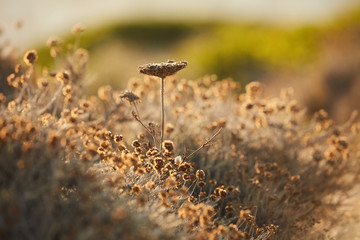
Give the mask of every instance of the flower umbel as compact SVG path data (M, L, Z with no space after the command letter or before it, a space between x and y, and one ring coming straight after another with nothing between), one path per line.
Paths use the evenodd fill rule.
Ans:
M187 66L187 61L173 62L175 61L167 61L169 62L155 63L150 63L139 67L139 72L143 74L160 77L160 78L164 78L168 76L174 75L174 74Z

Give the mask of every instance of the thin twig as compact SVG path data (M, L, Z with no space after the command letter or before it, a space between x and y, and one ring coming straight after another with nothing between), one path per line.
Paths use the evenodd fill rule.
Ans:
M136 103L135 99L131 98L130 104L133 104L135 108L137 116L137 117L134 118L148 131L148 132L153 138L154 144L156 147L157 142L156 137L156 133L153 133L149 128L145 126L141 120L140 116Z
M134 104L136 111L135 115L136 114L135 116L133 111L133 116L135 120L139 122L146 130L153 138L153 140L156 147L157 140L156 139L155 133L152 132L149 128L145 126L143 122L141 121L140 116L138 113L137 109L135 104Z
M209 144L223 129L224 128L220 128L212 137L203 144L197 149L194 151L189 155L184 157L183 161L184 161L189 158L191 157L198 152L203 148Z

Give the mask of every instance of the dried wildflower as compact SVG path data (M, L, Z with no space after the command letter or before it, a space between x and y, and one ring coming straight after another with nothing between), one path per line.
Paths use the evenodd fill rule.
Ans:
M88 52L87 50L82 48L77 48L79 49L76 49L75 55L77 59L81 61L82 63L86 63L88 61L89 55L88 57Z
M47 87L49 84L49 83L48 79L44 78L41 78L37 79L37 85L38 87L43 89Z
M115 135L114 137L114 141L117 143L121 142L123 140L123 136L121 135Z
M35 50L30 50L26 52L23 59L26 65L31 66L34 64L38 57L37 55L37 51Z
M148 190L156 189L155 188L156 186L154 182L153 181L149 181L145 184L145 188Z
M197 200L198 199L193 196L189 196L191 197L188 197L188 202L193 203L195 203Z
M251 221L251 213L250 209L246 209L244 210L240 210L239 215L242 220L247 222Z
M206 183L203 181L199 181L198 184L197 184L199 188L202 188L206 186Z
M56 79L65 85L69 84L70 82L70 73L66 71L61 71L63 72L58 72L56 75Z
M140 147L140 144L138 140L134 140L131 145L135 148Z
M71 32L75 35L79 34L80 33L85 31L85 28L83 24L79 23L78 23L73 27Z
M86 110L86 112L90 110L92 106L91 102L87 100L81 100L79 105L81 109L82 108L85 112Z
M215 185L217 184L217 181L214 179L210 179L209 182L210 184Z
M140 141L141 140L145 139L146 135L146 133L142 132L138 134L137 137Z
M141 190L142 190L140 185L136 184L134 185L133 185L131 189L132 193L133 193L137 194L141 192Z
M155 160L154 161L155 165L158 165L162 167L164 165L164 161L161 157L157 157L153 159Z
M137 154L141 154L142 152L142 148L141 147L137 147L136 146L135 151Z
M231 193L235 191L233 190L235 190L233 186L229 186L226 188L226 192Z
M61 39L60 41L59 37L55 36L51 36L53 37L49 37L46 43L47 46L50 47L57 47L60 43L61 45Z
M200 200L204 200L205 199L207 194L205 193L207 192L200 192L198 197L199 197Z
M110 100L112 97L111 93L112 91L112 87L109 85L105 85L107 86L103 86L98 89L98 96L101 100L106 101L110 101Z
M205 174L203 170L197 170L196 173L196 177L201 180L204 180L205 178Z
M55 132L50 132L48 135L47 139L47 143L50 149L54 149L58 144L60 141L60 136Z
M167 134L171 134L174 130L175 128L173 124L169 123L167 125L166 123L165 130L166 135Z
M225 210L226 212L230 213L234 212L234 209L232 205L226 205Z
M71 95L72 91L72 89L71 85L66 85L62 88L62 92L64 96Z
M119 95L120 99L125 100L129 102L131 104L135 102L138 102L140 99L140 97L136 95L136 94L131 91L127 91L123 92Z
M15 73L20 73L22 70L23 69L21 64L16 64L14 68Z
M215 213L215 209L211 206L205 206L203 210L204 215L209 217L213 217Z
M246 94L251 97L253 97L261 93L263 89L262 90L262 86L260 82L259 82L256 81L252 82L247 85L246 84L245 91L246 89Z
M169 62L155 63L147 64L139 67L139 72L147 75L156 76L162 78L173 75L174 74L187 66L187 62L185 61L177 62L171 61L167 61Z
M209 199L213 202L217 201L218 198L217 197L215 194L211 194L209 197Z
M171 152L174 150L174 144L173 142L169 140L165 140L162 144L163 147L166 151Z
M178 171L183 172L188 172L190 171L191 165L189 163L185 162L184 162L180 164L178 168Z

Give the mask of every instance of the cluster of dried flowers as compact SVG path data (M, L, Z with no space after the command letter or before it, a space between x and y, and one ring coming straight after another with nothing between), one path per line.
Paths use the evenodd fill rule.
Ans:
M34 66L37 56L36 51L31 50L24 55L25 64L19 64L8 78L8 83L18 91L14 97L2 95L0 112L0 238L9 239L300 239L319 239L334 224L339 216L335 208L341 205L348 191L353 187L359 173L356 154L349 140L358 133L358 125L351 122L343 126L335 126L324 111L319 111L309 122L288 89L281 92L280 97L268 99L261 96L263 86L257 82L248 84L241 94L237 83L229 79L217 81L212 75L195 81L166 77L187 66L185 62L172 62L142 67L144 73L165 78L166 124L162 132L157 113L161 105L158 95L158 79L146 76L142 79L132 79L126 92L115 91L109 86L99 87L98 96L85 97L82 85L86 80L87 51L83 49L74 49L66 54L60 51L60 40L52 39L49 43L52 55L61 66L53 71L38 72ZM163 133L165 140L158 142Z

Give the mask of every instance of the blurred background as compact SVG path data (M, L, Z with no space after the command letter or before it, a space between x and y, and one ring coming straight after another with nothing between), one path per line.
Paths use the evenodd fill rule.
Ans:
M274 97L283 87L293 87L300 103L307 106L309 114L322 108L326 109L339 124L348 119L353 109L360 109L360 0L225 0L190 1L144 0L121 1L117 0L64 0L60 1L38 0L1 0L0 5L0 42L1 46L0 81L5 84L7 75L11 72L15 62L29 48L37 48L39 55L38 66L51 68L54 63L50 56L46 41L51 36L58 36L65 43L75 43L71 30L76 23L81 23L87 28L80 38L80 47L88 49L90 54L89 71L92 81L89 93L94 93L100 85L109 84L118 89L125 88L129 78L138 76L137 67L145 63L172 60L187 60L190 66L179 74L179 78L197 79L205 75L216 74L219 79L230 77L244 85L251 81L266 82L267 94Z

